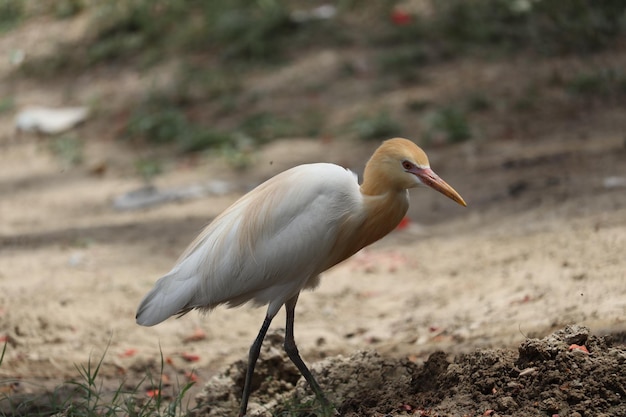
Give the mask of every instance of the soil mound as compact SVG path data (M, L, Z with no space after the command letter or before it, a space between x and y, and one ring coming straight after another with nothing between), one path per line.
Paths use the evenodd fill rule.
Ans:
M517 352L505 349L477 350L450 360L444 352L435 352L421 365L405 359L386 358L373 351L358 352L349 357L338 356L326 359L312 366L312 370L341 416L393 416L408 415L431 416L569 416L573 417L626 415L626 371L626 349L617 336L594 337L585 326L568 326L542 339L528 339L520 345ZM280 334L273 334L265 345L256 372L249 413L254 416L296 415L303 416L317 416L315 401L304 381L282 351ZM209 381L196 400L198 404L195 415L221 416L237 414L245 366L244 361L238 361Z

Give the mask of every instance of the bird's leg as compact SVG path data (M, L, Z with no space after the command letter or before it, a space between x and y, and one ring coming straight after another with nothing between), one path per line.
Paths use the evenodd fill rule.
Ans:
M294 333L294 326L295 306L297 302L298 295L285 302L286 316L286 328L284 346L285 351L291 360L296 366L304 377L314 392L318 400L321 404L325 415L333 415L334 409L332 405L326 397L321 388L302 359L299 353L295 342Z
M273 318L267 315L254 343L250 346L247 370L242 396L239 417L244 417L246 413L251 387L251 382L257 360L259 356L263 341Z

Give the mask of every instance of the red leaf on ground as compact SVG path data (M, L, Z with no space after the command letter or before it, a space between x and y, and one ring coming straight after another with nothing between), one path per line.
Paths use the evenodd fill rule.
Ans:
M207 336L205 332L200 328L196 328L191 335L188 336L183 339L184 342L192 342L201 341L207 338Z
M118 356L123 358L126 357L131 357L135 355L138 351L137 349L133 348L128 348L123 352L118 355Z
M147 397L148 395L151 399L152 398L156 397L160 395L160 390L158 389L151 389L147 391Z
M589 352L587 348L583 345L581 345L573 344L569 346L569 349L570 351L577 350L581 351L587 354L589 354Z
M181 355L181 356L185 361L190 362L195 362L199 360L201 356L193 354L185 352L184 351Z
M511 305L524 304L529 302L533 300L532 299L530 295L525 295L523 298L516 300L511 301L510 303Z

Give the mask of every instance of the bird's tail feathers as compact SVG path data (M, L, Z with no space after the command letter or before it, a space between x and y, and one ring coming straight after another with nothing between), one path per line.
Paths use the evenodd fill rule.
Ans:
M191 305L195 294L197 294L197 279L180 279L176 272L171 272L158 280L153 288L142 300L138 308L136 316L136 321L139 325L148 326L152 326L161 322L174 315L188 312L195 307Z

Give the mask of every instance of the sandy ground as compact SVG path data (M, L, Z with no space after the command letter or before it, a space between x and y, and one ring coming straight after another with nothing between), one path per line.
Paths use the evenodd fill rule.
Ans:
M544 141L527 148L523 143L492 144L473 151L470 164L464 146L430 150L433 167L468 200L466 210L429 190L412 191L411 225L324 274L321 286L315 292L302 294L297 310L296 334L302 354L310 364L333 355L373 349L388 357L409 357L419 362L438 349L453 354L472 351L478 347L514 347L529 337L543 336L567 324L583 324L599 335L625 330L626 296L626 195L624 188L604 186L606 177L626 177L625 150L622 136L611 135L583 140ZM148 329L136 325L133 318L138 302L159 276L165 273L203 225L241 195L236 192L134 211L118 211L113 208L113 198L143 186L139 180L114 174L92 175L87 168L66 170L53 158L42 140L29 139L4 145L0 165L1 210L0 251L0 330L8 346L0 371L2 380L19 380L19 393L34 392L77 376L76 365L99 359L107 348L102 375L112 379L138 379L164 355L173 376L185 382L185 373L195 370L201 383L233 361L244 359L264 316L261 308L218 309L206 317L195 313ZM167 189L221 178L239 191L262 179L255 175L307 160L334 160L339 153L345 161L370 149L351 152L352 144L297 140L276 143L259 152L256 169L242 176L229 171L218 161L208 160L194 167L180 166L157 180L156 186ZM356 157L350 167L358 171L366 160ZM276 317L274 328L283 327L283 315Z
M532 123L520 134L496 140L427 148L432 167L461 193L469 205L465 209L430 190L413 190L408 226L324 274L321 286L314 292L302 294L297 308L296 335L302 356L309 363L365 350L378 352L384 360L409 360L418 367L434 352L442 350L451 358L483 348L517 349L529 337L543 337L569 324L586 325L594 337L626 331L626 124L622 108L607 106L599 111L572 115L567 122L546 130L550 113L541 120L543 134L534 136ZM101 375L112 390L124 379L130 386L158 366L162 353L172 389L187 381L192 370L199 380L192 393L196 394L209 379L245 357L265 315L262 308L217 309L208 316L192 313L148 329L135 325L134 314L140 299L170 267L203 226L251 187L285 168L304 162L333 161L360 172L376 143L297 139L275 142L258 151L249 170L236 172L215 156L173 161L153 185L162 190L219 180L229 185L229 193L131 211L117 211L112 204L117 197L145 185L127 166L138 154L98 130L108 127L90 121L78 129L78 136L85 139L85 162L80 167L67 167L50 152L49 138L13 137L11 115L0 115L0 338L8 344L0 370L0 389L11 401L1 403L8 411L67 380L78 378L77 367L104 357ZM10 86L18 104L63 104L67 91L56 85L29 87L27 80ZM453 66L431 74L432 88L415 90L428 97L456 88ZM126 73L98 85L101 100L113 99L116 83L138 86L136 74ZM82 77L71 96L78 101L89 96L90 77ZM507 66L498 64L489 71L459 68L466 73L495 75L508 79ZM271 328L281 329L285 317L281 312ZM20 34L2 39L7 48Z

